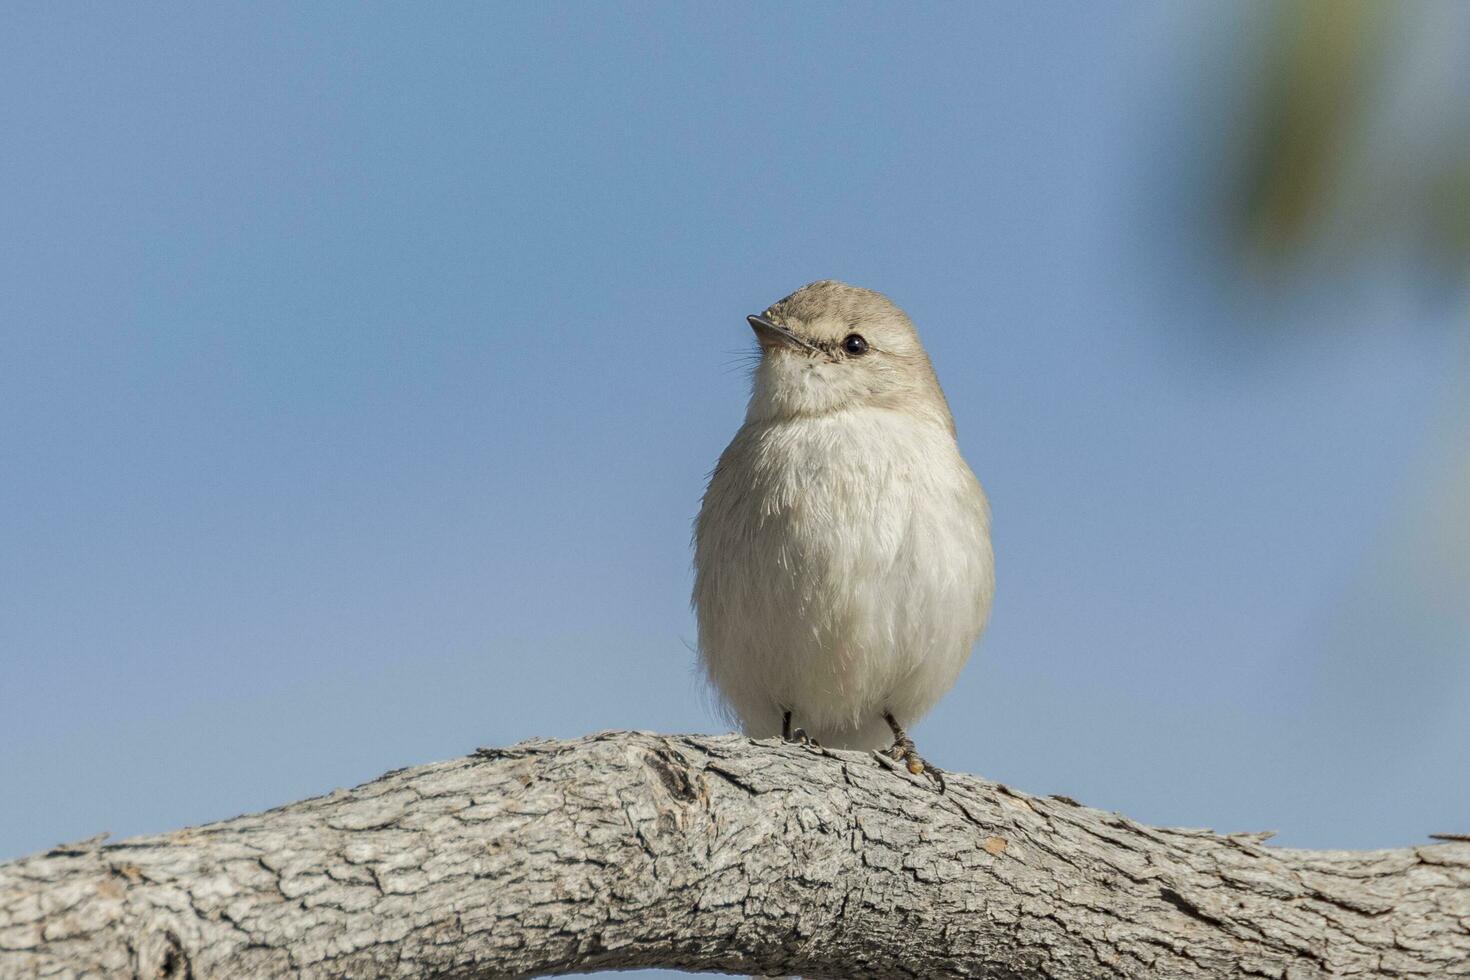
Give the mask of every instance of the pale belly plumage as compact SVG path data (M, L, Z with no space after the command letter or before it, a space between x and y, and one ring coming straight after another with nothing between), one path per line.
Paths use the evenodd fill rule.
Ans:
M835 747L878 748L892 740L882 714L890 710L904 726L914 724L953 685L988 617L993 591L993 563L985 498L946 427L877 407L742 427L712 477L696 527L696 605L701 662L730 710L750 735L778 734L785 710L817 740Z

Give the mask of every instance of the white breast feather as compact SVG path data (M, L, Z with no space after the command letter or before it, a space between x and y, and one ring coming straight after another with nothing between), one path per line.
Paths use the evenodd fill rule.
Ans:
M946 426L882 408L864 407L770 423L749 423L737 434L712 478L696 527L696 602L701 663L731 712L750 735L778 734L784 709L824 745L878 749L890 740L882 713L891 710L905 727L919 720L954 683L988 617L994 585L988 511L983 495Z

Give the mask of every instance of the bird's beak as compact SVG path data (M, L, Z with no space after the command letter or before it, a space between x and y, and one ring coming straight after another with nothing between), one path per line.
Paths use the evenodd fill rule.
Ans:
M785 327L780 326L760 315L748 315L747 320L756 335L758 342L764 351L783 346L809 352L817 352L817 347L798 337Z

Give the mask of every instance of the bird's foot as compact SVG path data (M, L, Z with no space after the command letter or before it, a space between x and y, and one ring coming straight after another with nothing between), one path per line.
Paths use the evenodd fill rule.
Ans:
M943 770L926 761L917 753L915 744L891 714L885 714L885 718L894 734L895 740L892 746L884 753L890 758L904 764L906 769L913 775L927 775L935 784L938 792L943 793L946 788Z
M788 743L820 747L819 743L808 735L804 729L800 728L793 729L791 725L792 713L787 711L783 714L782 739Z

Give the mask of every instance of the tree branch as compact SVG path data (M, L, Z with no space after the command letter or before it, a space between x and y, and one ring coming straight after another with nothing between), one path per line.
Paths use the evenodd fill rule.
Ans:
M233 978L485 978L649 966L816 977L1169 978L1470 976L1470 843L1446 843L1399 850L1351 853L1276 849L1255 836L1150 827L1058 797L1037 798L976 778L952 774L947 794L870 755L721 737L616 733L563 742L540 741L386 775L361 787L210 825L110 844L89 840L0 866L0 977Z

